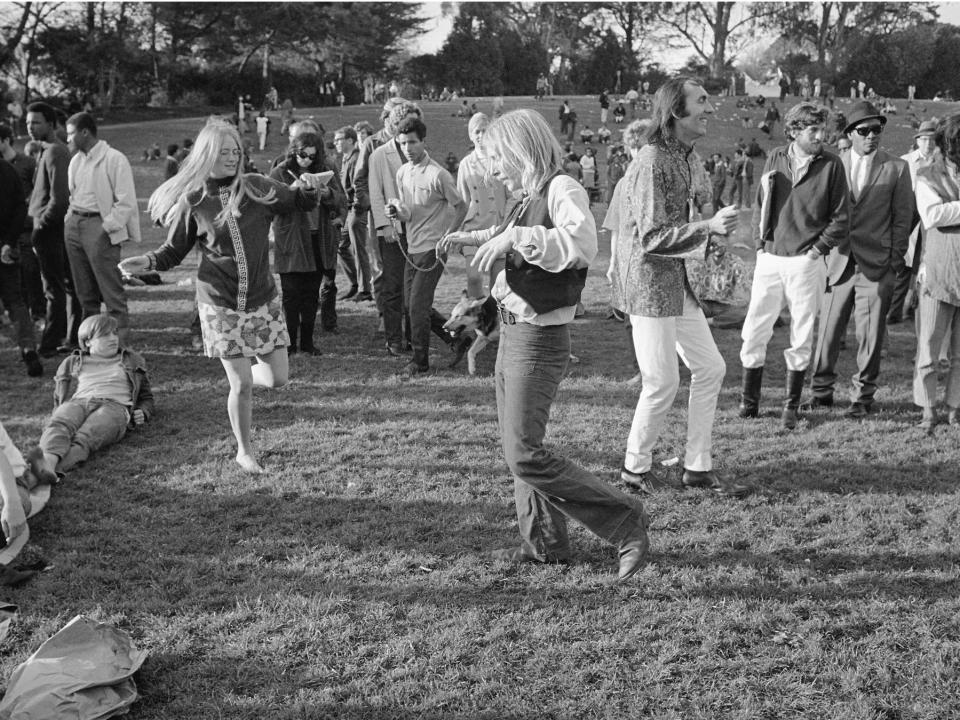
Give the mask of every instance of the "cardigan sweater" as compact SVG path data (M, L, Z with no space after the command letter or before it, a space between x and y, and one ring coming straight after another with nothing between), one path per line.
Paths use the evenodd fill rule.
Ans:
M276 286L270 269L268 233L273 216L299 210L310 210L317 206L317 193L300 188L294 189L258 174L246 174L245 179L256 195L263 196L273 189L275 196L272 202L260 202L246 195L239 204L239 217L231 217L222 225L214 225L214 219L229 200L229 185L234 178L207 181L204 188L187 194L184 210L170 229L166 242L154 252L146 255L153 257L156 269L162 271L177 266L196 244L199 248L201 257L197 275L197 300L201 302L223 308L245 312L266 304L277 296Z

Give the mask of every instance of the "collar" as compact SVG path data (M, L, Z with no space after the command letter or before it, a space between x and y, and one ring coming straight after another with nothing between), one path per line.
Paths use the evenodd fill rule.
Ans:
M663 136L663 143L666 148L672 152L681 155L685 160L693 150L693 145L688 145L679 140L677 137L671 134Z
M217 197L221 188L228 186L235 180L236 176L231 177L217 178L207 178L204 182L204 194Z
M866 161L869 163L875 159L878 151L875 150L874 152L867 155L862 155L856 152L854 148L851 147L851 159L855 159L858 161Z
M798 152L798 148L793 140L788 147L787 153L791 160L805 164L810 162L815 158L820 157L820 153L815 154L817 155L803 153L802 150Z
M102 140L98 140L87 152L80 151L80 154L87 160L97 160L105 154L106 150L106 143Z
M421 169L425 167L430 164L431 160L428 152L424 150L424 154L422 158L419 162L415 162L408 158L407 162L413 166Z

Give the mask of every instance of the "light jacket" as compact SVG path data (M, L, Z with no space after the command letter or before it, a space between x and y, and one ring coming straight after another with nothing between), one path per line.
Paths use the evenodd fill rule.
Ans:
M114 245L130 240L141 242L138 206L132 171L129 162L124 154L112 148L105 141L99 140L84 158L84 153L78 152L71 158L68 170L68 187L71 198L75 192L77 173L83 169L96 174L94 186L104 230Z
M132 410L142 410L146 421L150 420L154 413L154 400L144 359L138 352L121 348L121 361L131 387L131 396L133 400ZM54 384L54 408L58 407L72 398L76 391L79 383L79 374L86 356L81 350L76 350L61 362L56 374Z

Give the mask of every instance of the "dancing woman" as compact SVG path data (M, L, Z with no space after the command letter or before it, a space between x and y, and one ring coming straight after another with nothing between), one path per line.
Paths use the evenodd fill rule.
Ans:
M619 549L619 579L630 578L646 561L648 546L646 513L638 502L567 459L556 455L543 444L550 409L571 354L569 329L585 280L587 267L597 253L596 228L584 187L562 172L562 150L544 118L534 111L517 109L492 122L486 133L485 142L493 173L512 192L523 191L522 200L501 226L480 231L450 233L446 244L478 244L473 262L481 272L488 272L498 258L506 255L506 268L498 274L492 293L497 300L502 324L496 371L497 406L504 455L515 481L515 499L522 545L493 553L497 559L515 562L567 562L571 556L565 518L570 517Z
M287 383L289 338L268 258L268 232L273 216L298 210L309 210L317 205L316 180L305 174L291 187L260 175L242 173L243 153L239 135L233 125L213 117L199 133L193 148L177 174L154 191L147 206L152 218L170 227L166 242L155 251L121 261L120 270L127 275L153 270L163 271L176 267L196 244L201 254L197 275L197 297L206 356L220 358L229 382L228 413L238 448L236 460L245 472L262 473L251 442L252 386L279 387Z

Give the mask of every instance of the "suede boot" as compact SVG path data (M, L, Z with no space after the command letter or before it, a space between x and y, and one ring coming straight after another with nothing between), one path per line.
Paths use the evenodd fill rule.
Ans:
M763 366L756 368L743 368L741 401L739 407L739 416L742 418L754 418L758 416L759 410L760 393L762 384Z
M799 421L798 412L804 384L806 371L787 371L786 386L787 396L782 415L782 426L786 429L794 429Z

